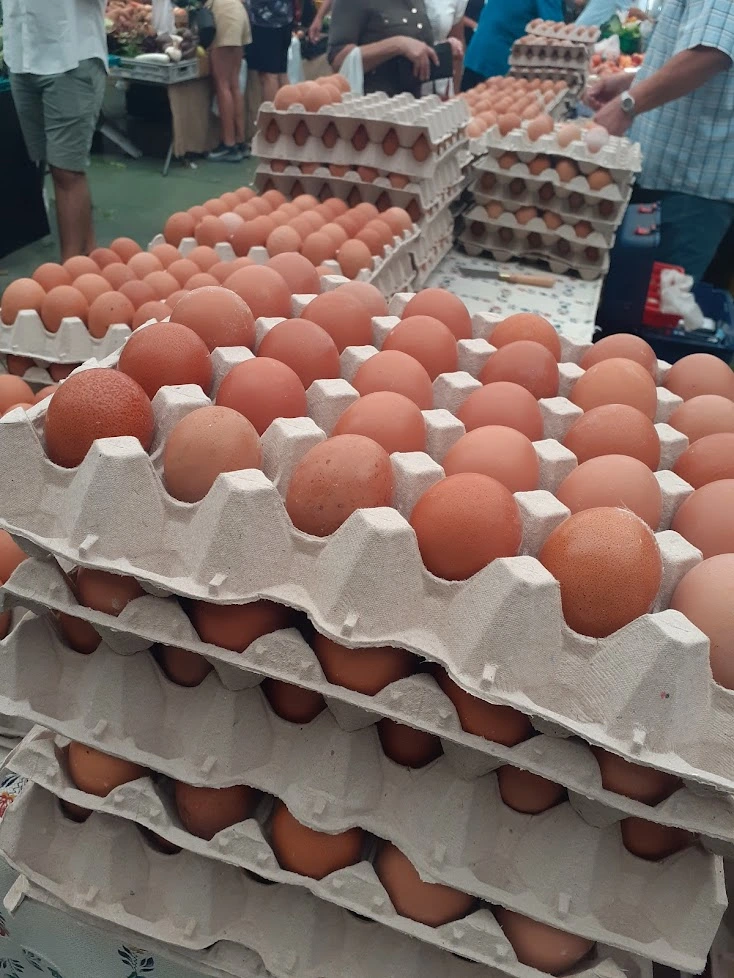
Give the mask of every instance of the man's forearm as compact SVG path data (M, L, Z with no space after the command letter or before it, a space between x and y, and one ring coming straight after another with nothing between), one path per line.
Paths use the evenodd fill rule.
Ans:
M718 74L731 68L733 63L729 56L715 48L705 47L698 47L678 53L655 73L633 87L632 93L636 103L636 113L644 113L682 97L696 90Z
M360 47L363 64L363 69L365 73L373 70L385 62L402 54L402 38L397 36L368 44ZM357 45L350 44L342 48L332 59L332 66L337 72L346 57Z

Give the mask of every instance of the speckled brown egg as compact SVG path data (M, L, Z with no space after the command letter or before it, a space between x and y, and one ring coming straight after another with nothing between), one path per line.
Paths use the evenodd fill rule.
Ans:
M453 920L457 920L470 913L476 901L474 897L442 884L424 882L408 858L392 843L383 841L375 861L375 871L397 913L404 917L432 927L439 927Z
M656 471L659 465L661 452L659 437L652 421L636 408L622 404L608 404L589 410L572 425L562 443L575 454L580 463L598 456L614 454L629 455L644 462L652 471Z
M363 830L357 827L333 834L314 830L297 821L283 802L279 801L275 805L270 826L270 841L276 858L283 869L299 875L319 880L346 867L358 863L361 859L365 836Z
M351 649L335 642L316 632L311 642L325 676L330 683L368 695L374 695L387 686L408 676L415 670L417 663L416 657L406 650L392 647L380 647Z
M498 922L511 945L519 962L537 970L552 975L560 975L571 971L576 965L590 954L595 946L593 941L557 929L516 912L499 907L495 913Z
M200 337L210 351L222 346L244 346L253 349L255 340L254 312L243 298L232 289L216 286L210 286L191 291L176 303L172 311L172 320L190 329ZM234 273L232 278L247 273L250 269L243 269ZM261 269L259 274L263 274L265 270Z
M666 388L686 400L702 394L717 394L734 401L734 373L725 362L710 354L703 353L686 356L673 365L664 382Z
M467 732L510 747L523 742L533 735L533 729L528 717L511 707L487 702L469 693L455 683L443 668L436 667L434 674L439 685L455 707L462 729Z
M633 361L617 357L599 362L590 367L575 383L570 394L570 400L585 411L607 404L627 404L640 410L653 421L657 411L657 391L655 383L650 374L643 366Z
M221 788L199 787L176 781L174 794L176 807L183 827L194 836L208 840L230 826L245 821L253 813L258 797L256 790L246 785L237 785Z
M574 513L593 508L614 506L629 510L647 523L654 532L659 528L662 510L662 495L659 483L648 466L638 459L623 455L603 455L585 461L567 476L556 491L557 498Z
M498 787L503 801L508 807L524 814L539 814L552 808L567 798L567 792L563 786L528 771L508 765L504 765L497 770Z

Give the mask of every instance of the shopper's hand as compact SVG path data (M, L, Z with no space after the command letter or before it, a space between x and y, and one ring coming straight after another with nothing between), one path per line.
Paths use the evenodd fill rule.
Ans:
M632 117L622 109L619 98L618 97L601 108L594 117L594 121L597 125L602 126L613 136L622 136L626 133L630 126L632 121Z
M402 37L402 54L412 62L415 77L422 82L427 82L430 78L430 64L439 65L439 59L434 49L429 45L414 38Z
M315 44L320 40L322 33L322 21L317 15L312 22L308 30L308 37L309 41Z
M583 100L589 107L598 112L604 106L628 89L632 85L633 75L622 72L617 74L605 76L586 89Z
M453 59L455 61L459 61L463 60L464 54L464 46L458 38L451 36L447 39L450 46L451 46Z

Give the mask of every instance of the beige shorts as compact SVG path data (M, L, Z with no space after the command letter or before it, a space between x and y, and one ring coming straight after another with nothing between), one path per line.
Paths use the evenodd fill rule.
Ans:
M251 43L251 32L249 19L246 9L242 0L211 0L211 7L216 26L216 34L212 47L222 47L227 46L242 47Z

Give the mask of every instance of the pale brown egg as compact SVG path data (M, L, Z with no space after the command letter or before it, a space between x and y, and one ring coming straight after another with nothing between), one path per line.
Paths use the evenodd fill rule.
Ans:
M88 328L91 335L96 338L104 337L112 324L120 324L132 327L135 310L131 301L125 296L118 292L107 291L95 299L90 305L88 317Z
M510 747L527 740L534 732L528 717L511 707L487 702L467 692L454 682L443 668L435 667L434 674L438 684L451 701L457 713L461 727L467 732Z
M554 121L549 115L541 114L533 118L526 128L528 139L533 143L543 136L553 132L554 126Z
M652 421L636 408L622 404L608 404L589 410L574 423L562 443L576 455L579 464L596 457L606 455L628 455L641 461L653 471L657 470L660 460L660 440Z
M0 307L0 319L7 325L12 325L15 321L19 312L26 309L34 310L40 314L46 294L44 288L36 281L30 278L20 278L10 283L3 292Z
M497 122L500 133L502 136L506 135L512 130L520 128L522 120L518 114L513 112L508 112L499 116Z
M623 455L609 454L587 460L569 474L556 491L557 498L574 513L600 507L617 507L631 511L656 531L659 527L662 510L662 495L659 484L648 466L638 459Z
M705 559L722 554L734 553L734 524L731 515L734 510L734 479L726 479L707 484L698 489L682 503L673 520L672 529L680 534L701 552Z
M134 274L138 279L143 280L150 273L156 271L162 271L164 267L160 259L151 253L141 251L130 258L127 266Z
M365 242L357 240L348 240L337 250L336 257L343 275L350 279L356 278L360 271L372 268L373 258L371 251Z
M424 367L413 357L398 350L386 350L371 357L362 364L352 380L352 386L363 396L378 391L392 391L404 395L422 410L430 410L433 406L433 390L430 377Z
M734 433L734 402L720 395L702 395L692 398L676 409L668 421L671 426L685 434L691 444L709 435L721 433Z
M383 344L383 350L399 350L413 357L424 366L431 380L435 380L438 374L455 371L458 366L458 354L455 336L447 326L434 317L422 315L402 319L388 335Z
M76 787L80 790L103 798L121 784L137 780L150 774L147 769L135 763L103 753L91 747L72 741L69 745L67 758L70 778Z
M499 907L495 912L496 918L512 947L519 962L537 970L552 975L560 975L571 971L576 965L590 954L596 945L593 941L562 931L518 913Z
M696 489L717 481L734 479L734 433L723 432L705 436L694 443L678 458L673 468L674 472Z
M530 391L536 398L554 397L558 394L559 380L558 366L553 354L544 346L537 342L528 340L511 341L489 357L479 376L479 380L484 384L502 381L516 383Z
M233 409L249 420L259 435L263 434L276 418L304 417L308 414L304 387L297 373L286 364L266 356L259 356L237 365L226 375L220 386L216 400L217 405Z
M621 821L620 825L623 843L627 850L640 858L650 861L659 861L694 844L695 838L691 833L679 828L661 825L636 817L629 817Z
M213 668L212 664L200 654L182 648L164 645L159 647L159 660L163 670L169 679L177 685L185 687L194 687L200 685Z
M492 345L499 348L520 340L530 340L547 348L557 362L561 360L561 345L558 333L549 321L538 315L525 313L519 313L510 316L498 323L492 332L490 339Z
M47 292L59 285L71 285L73 281L72 275L60 264L53 262L40 264L31 277L37 283Z
M29 385L20 378L10 374L0 375L0 415L6 413L13 405L21 403L33 403L33 392Z
M411 514L410 522L415 532L422 559L428 571L440 578L448 580L463 580L471 577L497 558L515 556L519 551L522 533L520 513L512 494L495 479L477 473L461 473L450 476L431 487L420 497Z
M657 391L655 383L648 371L638 363L621 357L617 357L595 363L575 382L569 399L585 411L607 404L627 404L638 409L653 421L657 411Z
M592 748L599 766L602 784L605 789L652 806L656 805L674 793L682 784L681 779L673 775L634 763L622 758L599 747Z
M321 537L334 533L356 510L392 505L393 477L389 456L381 446L366 436L348 434L330 438L308 451L293 472L286 496L286 508L295 526L304 532Z
M330 683L368 695L374 695L387 686L408 676L415 670L417 663L416 657L406 650L392 647L379 647L350 649L329 639L319 633L315 633L311 642L325 676Z
M657 368L657 358L651 346L641 338L633 334L620 333L610 335L600 340L587 350L579 364L584 370L588 370L593 366L602 361L621 358L633 361L639 364L655 379Z
M714 681L726 689L734 689L734 591L732 585L734 578L734 554L722 553L707 559L687 573L679 583L672 597L670 607L682 613L710 639L710 664Z
M456 340L472 339L472 328L471 317L464 303L456 296L444 289L436 288L428 288L419 292L408 302L403 311L402 318L407 319L414 316L429 316L442 322L453 334Z
M580 634L598 638L606 637L649 611L659 589L662 578L662 562L655 535L635 514L608 506L582 511L571 516L549 535L537 558L559 582L564 617L569 627Z
M137 281L134 275L127 266L119 262L109 264L102 270L101 274L108 282L113 290L117 291L124 283L132 281Z
M154 291L148 283L135 279L124 282L117 290L128 298L129 298L136 310L142 305L149 302L156 301L156 296Z
M508 807L524 814L539 814L555 806L567 798L566 789L561 785L548 780L540 776L510 765L504 765L497 770L498 787L503 801Z
M193 835L208 840L230 826L243 822L251 816L257 802L258 792L247 785L237 785L223 788L197 787L176 780L174 794L176 807L183 827Z
M388 312L387 302L381 292L371 283L361 282L351 282L338 286L334 292L339 295L353 298L363 305L370 317L387 316Z
M422 413L413 401L399 393L388 391L378 391L361 397L344 411L333 428L332 435L363 435L374 440L389 454L396 452L426 451L426 426Z
M289 608L268 600L258 600L247 604L218 605L203 601L192 601L189 608L189 615L193 625L202 641L218 647L242 654L255 641L263 636L289 627L293 618L293 613Z
M725 362L710 354L703 353L686 356L673 365L664 383L666 388L681 397L686 401L696 396L704 394L717 394L734 401L734 373Z
M196 222L193 216L186 212L176 212L170 216L164 224L163 235L166 241L177 248L184 237L192 237L196 226Z
M539 461L531 441L522 433L511 427L494 425L478 427L462 436L446 453L442 465L447 476L469 472L479 473L495 479L512 493L537 489L539 480Z
M363 303L352 295L333 291L316 296L304 309L301 317L317 324L330 335L340 354L347 346L359 346L370 345L372 341L371 316Z
M99 266L91 259L87 256L79 255L75 255L66 260L62 265L71 275L73 280L85 274L99 274L100 270Z
M259 356L277 360L289 366L297 374L306 391L316 379L336 378L340 377L340 363L338 350L329 334L315 323L304 319L290 319L281 322L268 331L261 343L258 352Z
M198 272L189 279L185 284L184 290L175 289L173 292L169 292L172 283L168 282L164 285L163 282L150 283L154 288L158 296L163 294L167 302L171 302L171 295L178 295L179 291L189 292L200 288L213 287L220 287L219 280L211 274L203 272ZM167 273L153 273L153 275L164 275ZM149 281L153 276L148 276L145 281Z
M175 304L172 310L172 320L190 329L202 339L210 351L223 346L244 346L253 349L255 340L254 312L238 293L228 288L216 286L209 286L189 292ZM240 275L246 274L250 269L241 269L233 274L229 281ZM260 274L264 274L265 270L260 268Z
M326 708L326 704L320 693L299 687L293 684L267 677L260 686L274 713L283 719L291 723L302 725L309 723Z
M565 149L573 142L581 139L581 131L579 127L572 123L567 123L559 128L557 135L557 141L560 148Z
M161 322L170 317L172 310L168 304L158 300L154 300L153 302L145 303L134 312L132 320L132 326L133 330L137 330L141 325L152 320L156 322Z
M428 158L431 152L431 148L425 135L421 134L414 143L411 151L414 158L417 162L425 162Z
M579 175L579 169L576 163L567 159L560 159L556 165L556 171L560 181L565 183L569 182Z
M88 316L89 304L83 293L73 286L57 286L46 294L42 302L40 315L46 330L55 334L59 329L63 318L78 318L86 325ZM107 290L110 286L104 279Z
M270 825L270 842L279 865L287 871L318 880L361 861L365 837L363 830L357 827L333 834L313 830L296 820L282 801L276 801Z
M267 267L273 270L282 277L292 294L312 294L320 292L320 280L311 262L300 254L285 253L271 257L267 263Z
M472 392L455 414L469 432L487 425L501 425L516 429L532 441L540 440L543 436L543 420L537 401L530 392L518 384L500 381L488 384Z
M603 169L597 169L588 175L587 179L589 184L590 189L598 192L610 185L612 182L612 178L608 171Z
M470 913L476 901L474 897L442 884L424 882L413 865L401 851L390 842L382 842L375 863L375 872L386 891L394 908L399 915L431 927L439 927L451 921L460 919Z
M502 203L498 201L493 201L487 204L485 209L488 216L489 217L494 220L498 219L503 214L505 209ZM483 229L483 225L480 225Z

